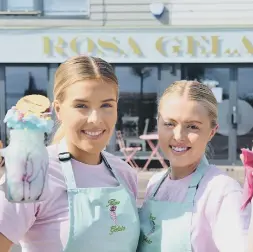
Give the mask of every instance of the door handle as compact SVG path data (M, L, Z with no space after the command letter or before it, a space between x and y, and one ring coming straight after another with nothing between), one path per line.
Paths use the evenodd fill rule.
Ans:
M237 117L237 110L236 106L233 106L232 110L231 119L232 128L235 129L237 129L238 122Z

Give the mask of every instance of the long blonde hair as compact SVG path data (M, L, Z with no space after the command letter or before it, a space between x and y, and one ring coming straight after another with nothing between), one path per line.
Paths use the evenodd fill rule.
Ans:
M185 96L186 97L190 100L194 101L201 102L206 109L209 115L211 128L215 128L217 125L218 110L217 107L217 101L213 93L209 87L199 82L195 81L194 81L180 80L182 81L177 81L167 87L160 99L158 105L158 114L159 116L160 108L163 101L167 98L168 98L173 95Z
M101 80L105 82L109 82L114 83L118 92L118 81L113 68L109 63L100 58L95 57L81 56L77 56L69 59L60 65L57 70L55 74L54 88L53 90L54 100L56 100L60 103L64 101L65 97L65 92L68 87L75 84L76 82L84 80ZM64 131L63 127L59 121L58 124L58 128L53 137L52 144L59 143L64 136Z

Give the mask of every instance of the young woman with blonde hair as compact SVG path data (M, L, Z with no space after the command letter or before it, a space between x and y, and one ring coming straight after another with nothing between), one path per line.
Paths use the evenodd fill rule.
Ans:
M103 150L109 141L114 129L117 119L118 89L118 82L111 65L102 59L93 57L79 56L70 59L60 65L55 75L54 94L54 107L60 126L54 137L52 145L48 147L50 161L49 166L49 192L45 202L16 204L8 202L5 198L4 193L0 190L0 252L8 252L12 244L20 242L23 251L32 252L77 252L81 251L128 252L136 251L140 231L138 213L136 205L137 187L137 175L125 162Z
M158 114L158 124L159 144L164 154L170 162L170 169L155 175L149 180L145 201L140 211L141 234L137 252L152 252L156 251L165 252L242 252L246 251L245 241L248 230L250 214L249 209L241 212L242 196L242 190L239 183L209 163L205 155L206 147L217 131L217 102L212 92L207 86L195 81L177 81L167 88L159 101Z

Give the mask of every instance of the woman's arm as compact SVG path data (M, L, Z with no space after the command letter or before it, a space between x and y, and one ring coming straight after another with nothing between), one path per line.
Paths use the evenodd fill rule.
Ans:
M211 227L213 239L219 252L247 252L247 242L248 232L251 214L251 207L249 204L246 209L242 210L241 209L242 195L241 191L232 191L223 196L220 202L216 202L217 206L215 207L216 211L212 213L209 212L209 222ZM213 216L210 218L211 214Z
M32 203L12 203L7 201L5 197L4 192L0 190L0 252L5 252L10 248L13 243L17 244L25 235L33 225L36 219L37 206Z
M11 247L13 244L13 243L2 234L0 232L0 252L9 252Z
M252 206L252 211L251 216L252 216L249 229L248 240L248 252L249 252L253 251L253 208Z

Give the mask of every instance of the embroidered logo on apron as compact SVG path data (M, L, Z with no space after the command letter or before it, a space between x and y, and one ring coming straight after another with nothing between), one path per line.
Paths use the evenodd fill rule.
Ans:
M153 243L152 242L152 240L147 236L149 236L153 233L154 233L156 226L155 221L156 219L157 218L152 215L152 212L149 217L149 219L151 226L151 230L145 235L144 233L143 241L149 244Z
M110 232L109 234L111 235L116 232L120 232L125 230L127 228L124 226L118 225L117 220L117 207L120 203L120 201L118 201L115 199L111 199L108 201L108 205L105 207L108 207L110 212L110 217L114 223L115 224L110 227Z

